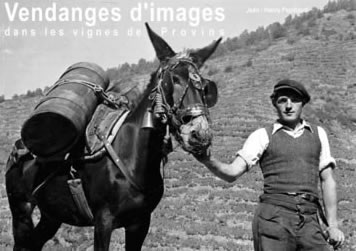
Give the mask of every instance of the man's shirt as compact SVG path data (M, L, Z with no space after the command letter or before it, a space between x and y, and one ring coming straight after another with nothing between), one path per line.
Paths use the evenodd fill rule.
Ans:
M331 156L329 143L327 135L325 131L322 127L318 126L317 128L318 132L314 132L312 128L309 123L304 120L303 119L301 124L293 130L289 128L282 125L281 123L277 122L273 123L272 135L278 131L282 130L292 137L297 138L301 136L305 130L309 130L313 133L318 133L321 145L320 159L319 166L319 172L323 170L330 165L333 169L336 165L335 159ZM266 128L260 128L250 134L250 135L245 142L242 149L237 152L237 154L244 159L247 164L248 169L257 164L264 152L267 148L269 144L269 138L267 133Z

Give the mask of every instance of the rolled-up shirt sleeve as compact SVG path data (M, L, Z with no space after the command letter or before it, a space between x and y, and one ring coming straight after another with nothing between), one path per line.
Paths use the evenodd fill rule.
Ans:
M260 128L255 131L249 135L249 136L246 140L241 150L240 150L235 154L237 155L244 159L247 164L248 170L252 167L257 164L268 145L269 141L267 133L265 128Z
M327 135L325 131L322 127L318 126L318 131L319 137L321 144L320 160L319 167L319 172L323 171L326 168L330 166L330 167L334 168L336 167L336 163L335 159L331 156L329 141Z

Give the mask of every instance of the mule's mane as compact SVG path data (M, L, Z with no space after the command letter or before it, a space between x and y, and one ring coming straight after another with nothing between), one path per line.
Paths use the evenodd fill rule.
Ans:
M156 76L157 72L153 72L148 83L148 84L144 82L138 84L132 87L129 91L125 93L121 93L121 95L123 95L128 99L130 106L130 111L134 111L143 100L143 99L148 97L155 86L156 84L154 80Z
M155 86L154 80L158 71L156 71L151 74L149 81L142 79L138 81L133 81L132 78L126 77L122 79L118 80L111 80L109 85L105 92L109 93L114 93L126 97L128 102L128 106L131 111L135 110L142 100L149 95L151 91Z
M131 111L135 110L144 98L149 96L152 90L156 85L155 79L160 69L167 67L173 66L181 62L188 62L193 63L192 59L188 50L184 50L169 59L161 64L159 68L151 74L149 82L145 81L133 82L131 77L127 77L119 80L110 81L109 86L106 91L109 92L114 92L124 96L128 99L129 103L129 107Z
M162 68L170 67L176 65L180 62L188 62L192 63L193 62L191 57L190 56L188 51L184 50L185 51L176 54L176 55L160 65L158 69L152 73L149 81L148 84L144 84L144 88L140 88L140 95L135 98L130 100L130 103L131 101L133 106L132 109L134 110L142 100L144 98L149 96L153 88L155 88L157 84L155 81L157 75ZM132 91L135 91L135 87L134 87L127 93L128 95L132 94ZM135 86L138 87L139 85Z

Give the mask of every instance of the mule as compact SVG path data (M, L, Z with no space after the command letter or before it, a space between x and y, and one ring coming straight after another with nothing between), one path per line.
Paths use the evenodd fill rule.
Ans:
M94 250L109 250L112 231L117 228L125 228L125 250L141 250L145 238L149 229L152 212L161 200L164 190L163 178L160 167L170 151L169 135L173 135L186 152L194 153L209 146L212 138L209 126L209 108L216 103L217 96L215 83L201 76L199 69L215 50L221 39L201 49L176 54L167 43L146 24L148 33L160 63L159 67L152 75L146 89L137 101L137 105L129 113L113 141L111 148L113 152L104 154L98 161L84 161L79 158L83 147L83 142L77 144L76 151L72 151L71 161L36 161L36 159L21 161L16 161L10 157L7 163L6 187L12 218L14 242L14 250L41 250L46 242L53 237L63 223L78 226L94 226ZM93 217L84 216L74 202L67 183L69 176L74 173L69 170L75 170L75 175L81 179L86 199ZM45 178L52 174L50 180L33 195L32 190L37 181ZM34 226L31 216L36 205L41 215L38 225ZM147 117L152 118L148 126L146 123Z

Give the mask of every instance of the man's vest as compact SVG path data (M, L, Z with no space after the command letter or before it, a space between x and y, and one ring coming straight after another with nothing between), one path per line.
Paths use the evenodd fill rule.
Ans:
M264 178L264 193L309 193L318 196L319 163L320 161L321 143L318 134L318 127L312 126L312 131L305 127L303 134L297 138L293 138L281 129L272 135L272 128L266 128L269 139L269 144L260 160L260 164Z

